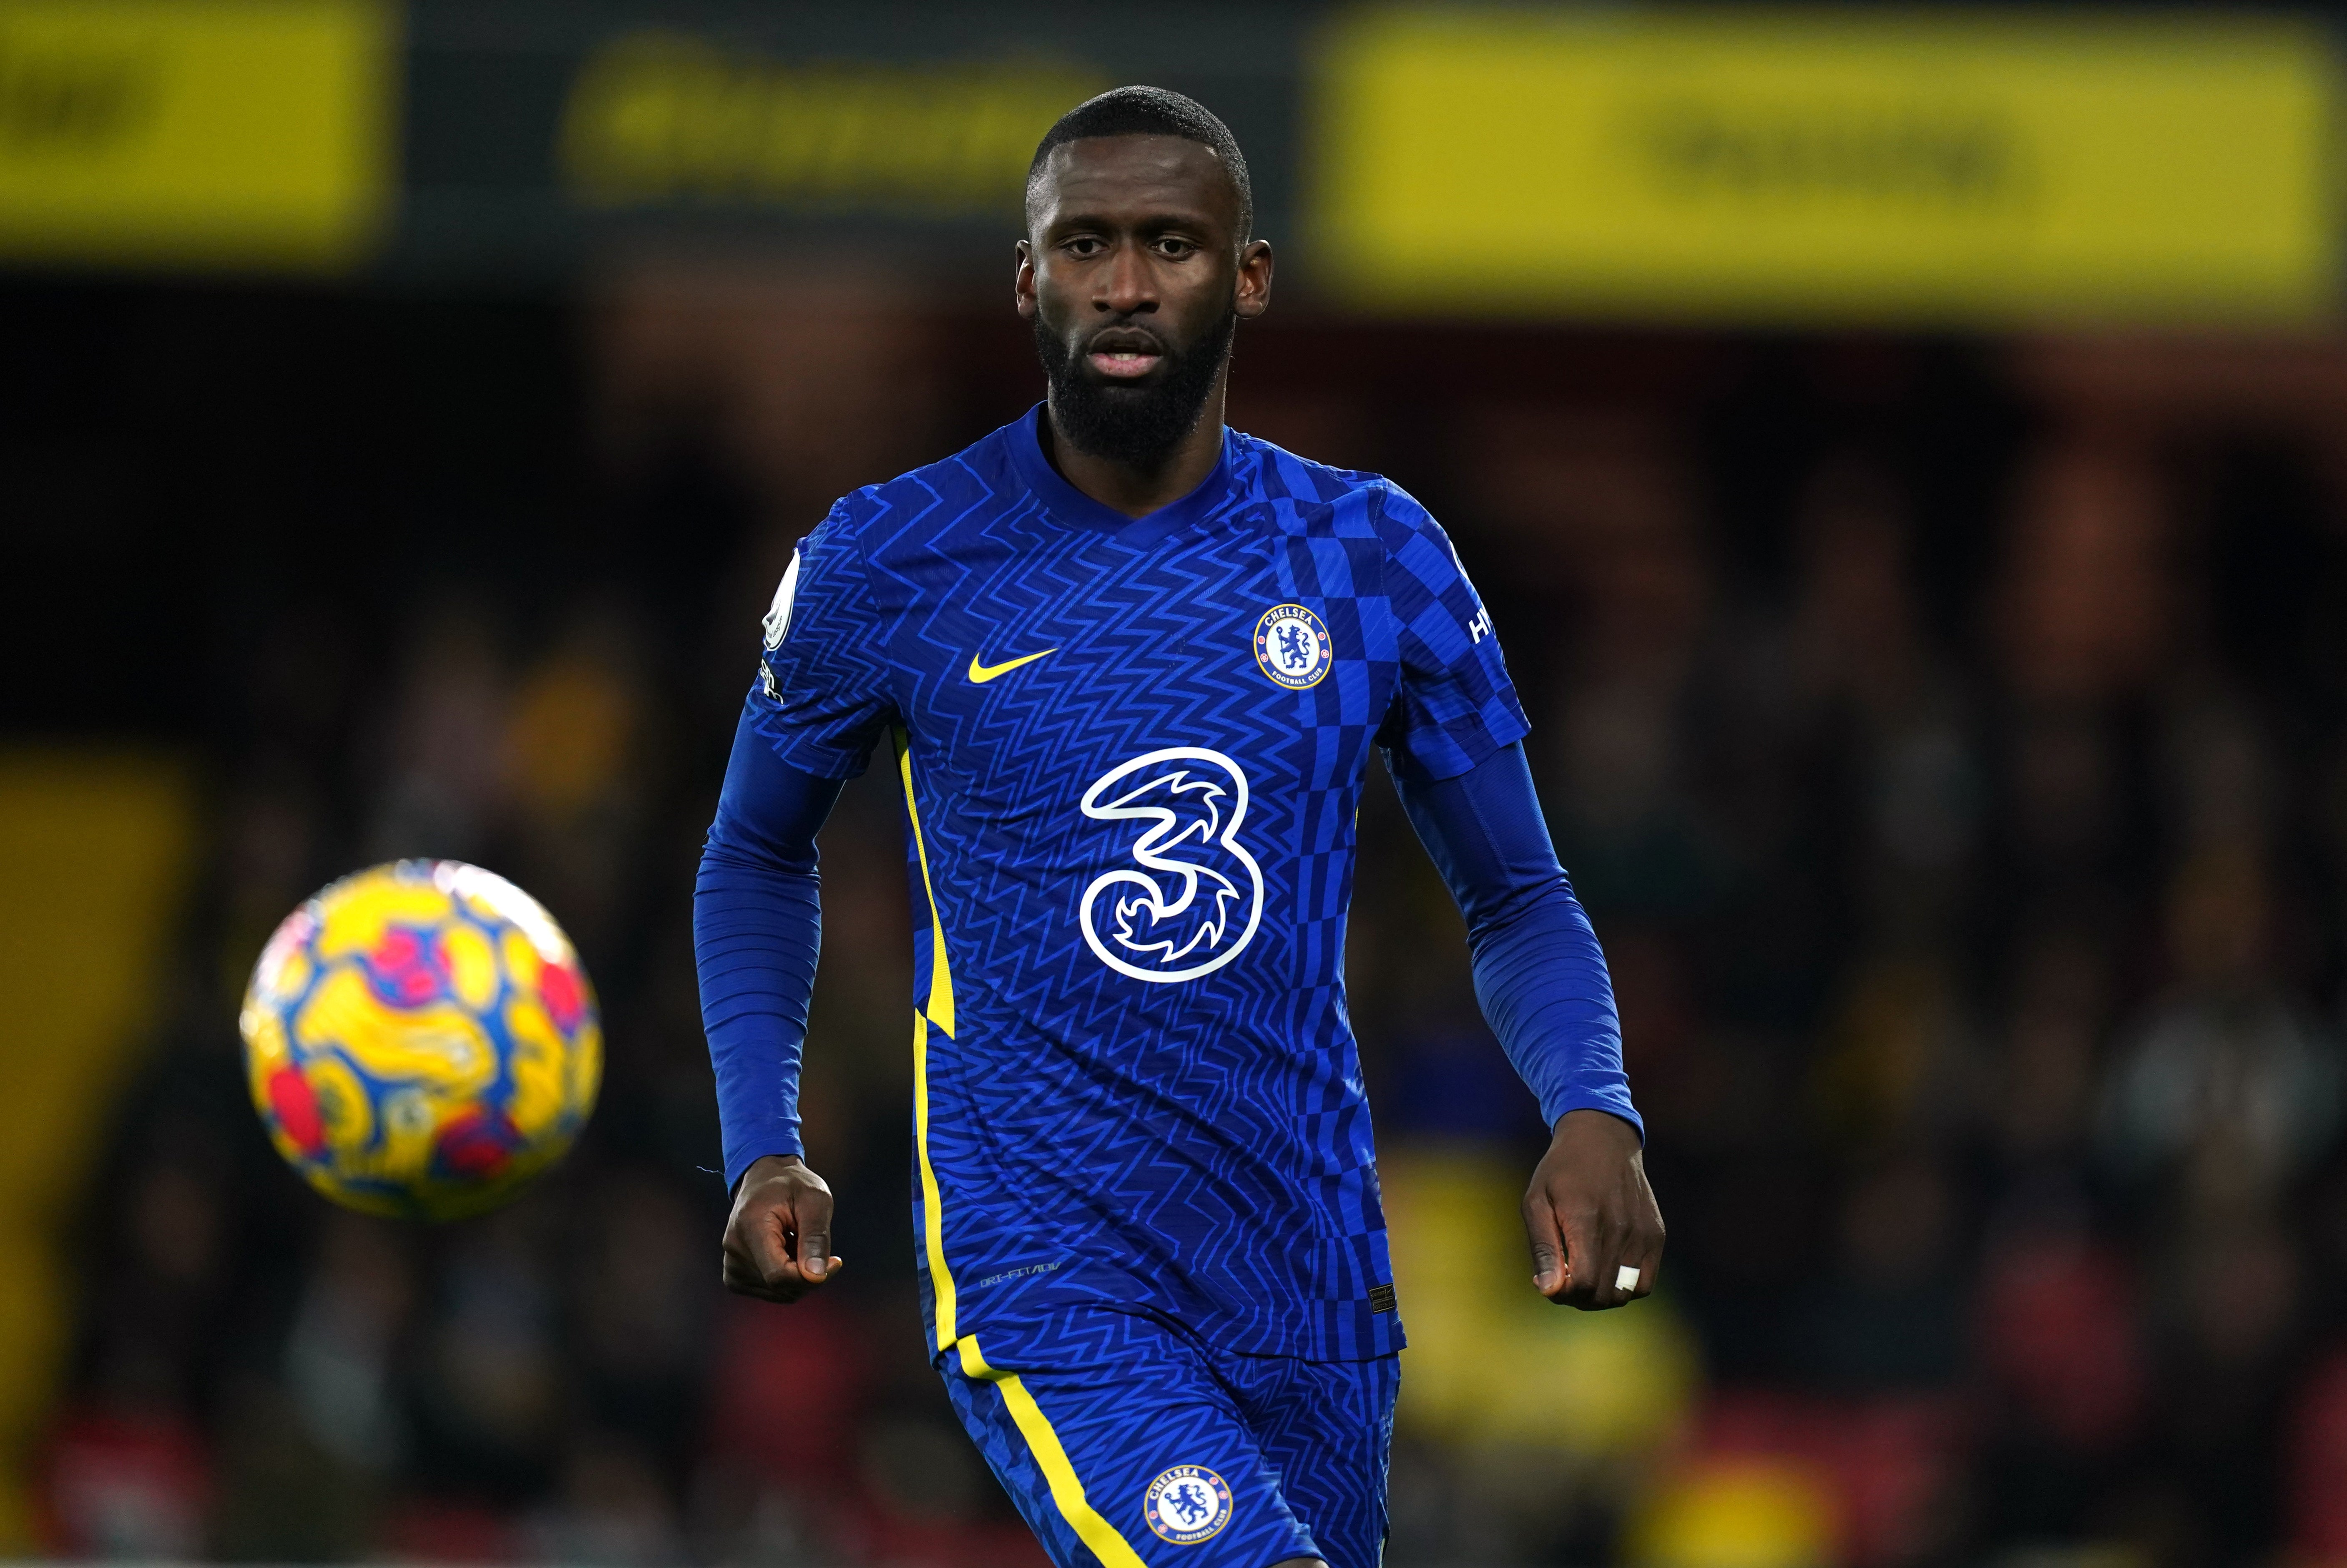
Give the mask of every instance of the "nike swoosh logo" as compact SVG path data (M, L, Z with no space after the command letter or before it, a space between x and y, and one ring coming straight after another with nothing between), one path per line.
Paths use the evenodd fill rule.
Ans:
M985 666L974 654L968 671L968 678L973 683L986 683L1011 671L1057 651L1056 647L1026 655L992 666Z

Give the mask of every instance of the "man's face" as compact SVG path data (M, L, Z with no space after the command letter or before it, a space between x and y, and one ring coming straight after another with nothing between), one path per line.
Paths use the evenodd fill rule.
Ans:
M1224 370L1237 317L1259 315L1268 301L1270 247L1257 241L1240 250L1238 198L1233 181L1215 155L1202 144L1167 136L1121 136L1081 139L1055 148L1030 195L1028 240L1020 241L1015 294L1020 313L1030 320L1051 386L1054 423L1078 449L1145 468L1156 466L1195 425Z

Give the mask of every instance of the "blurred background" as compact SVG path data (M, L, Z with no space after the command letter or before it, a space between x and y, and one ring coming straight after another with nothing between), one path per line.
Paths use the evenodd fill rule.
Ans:
M689 946L690 882L768 598L794 542L840 492L958 448L1040 395L1007 284L1027 156L1061 108L1132 79L1197 94L1245 143L1281 274L1276 312L1239 338L1231 422L1319 459L1389 473L1447 522L1491 604L1537 730L1529 744L1561 849L1609 951L1672 1247L1654 1300L1602 1317L1549 1310L1529 1291L1514 1205L1542 1131L1473 1006L1459 918L1375 777L1348 959L1410 1340L1392 1482L1394 1566L2347 1563L2347 1166L2339 1133L2347 926L2347 218L2337 198L2345 14L2266 9L807 5L542 0L0 0L0 1552L77 1558L1040 1567L923 1360L911 1271L902 817L883 779L852 787L824 841L827 934L805 1088L812 1160L841 1194L841 1283L788 1311L725 1297L714 1265L725 1199ZM277 1162L243 1097L233 1007L268 930L330 876L403 855L474 859L533 889L576 936L607 1007L610 1080L589 1139L511 1211L430 1231L333 1212Z

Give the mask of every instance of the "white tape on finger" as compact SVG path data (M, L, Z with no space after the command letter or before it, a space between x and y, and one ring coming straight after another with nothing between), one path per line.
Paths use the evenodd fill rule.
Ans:
M1629 1266L1622 1266L1617 1270L1615 1284L1617 1289L1625 1292L1635 1292L1643 1273L1639 1268Z

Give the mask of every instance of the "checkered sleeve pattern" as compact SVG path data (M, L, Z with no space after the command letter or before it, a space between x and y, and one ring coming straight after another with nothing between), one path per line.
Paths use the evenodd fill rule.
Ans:
M1380 538L1384 543L1386 590L1397 633L1401 678L1377 739L1398 776L1433 781L1457 777L1527 734L1530 728L1508 672L1491 619L1443 529L1414 497L1387 480L1372 493Z
M874 604L861 549L853 535L849 511L843 502L799 545L764 621L764 655L750 699L749 722L782 761L803 773L839 780L861 774L881 733L896 716L884 622Z

